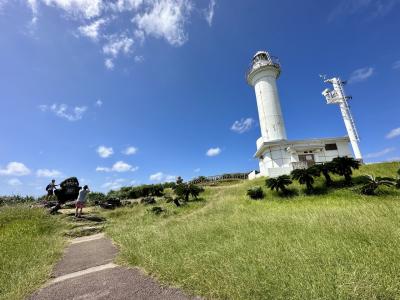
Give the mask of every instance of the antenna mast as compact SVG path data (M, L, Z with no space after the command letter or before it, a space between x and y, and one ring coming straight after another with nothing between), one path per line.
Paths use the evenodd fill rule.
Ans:
M344 84L347 83L338 78L326 79L326 75L321 76L324 80L325 83L331 83L333 86L333 90L325 89L321 94L326 97L327 104L339 104L342 115L354 153L356 159L362 160L362 156L359 147L358 142L360 141L359 137L354 120L351 113L350 108L348 104L348 100L353 98L346 95L344 89Z

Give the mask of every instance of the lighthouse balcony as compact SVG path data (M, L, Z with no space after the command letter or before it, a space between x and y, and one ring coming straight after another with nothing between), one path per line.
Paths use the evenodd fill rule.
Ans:
M281 65L279 60L277 57L271 56L268 54L264 55L260 54L259 56L255 56L245 75L247 81L252 72L263 69L264 68L273 67L280 71L279 72L280 74Z

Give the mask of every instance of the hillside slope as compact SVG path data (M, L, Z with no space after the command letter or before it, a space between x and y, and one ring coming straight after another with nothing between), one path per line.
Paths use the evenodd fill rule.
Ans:
M109 234L121 247L120 261L133 266L140 266L163 281L179 286L194 294L211 298L234 299L329 299L346 298L369 299L394 299L400 297L400 192L394 189L382 189L379 196L362 196L352 189L336 189L320 195L308 196L301 192L296 197L283 199L264 188L267 195L263 201L251 201L246 195L246 189L256 185L264 186L264 179L253 181L244 181L235 185L207 188L202 201L194 202L183 208L174 208L171 204L161 203L168 211L160 217L149 213L146 207L139 205L133 208L126 208L107 213L112 222L107 229ZM364 166L355 175L368 173L380 176L393 176L400 165L394 163ZM316 185L322 185L321 179Z

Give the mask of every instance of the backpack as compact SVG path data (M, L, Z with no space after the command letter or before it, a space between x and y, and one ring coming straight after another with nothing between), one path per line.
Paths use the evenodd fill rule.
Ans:
M46 191L48 191L52 189L51 183L50 185L49 183L46 187Z

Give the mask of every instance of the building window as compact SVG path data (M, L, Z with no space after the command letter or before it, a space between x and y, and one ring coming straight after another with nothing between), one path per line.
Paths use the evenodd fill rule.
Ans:
M325 146L325 150L328 151L334 150L338 150L337 145L336 143L331 143L333 144L326 144Z

